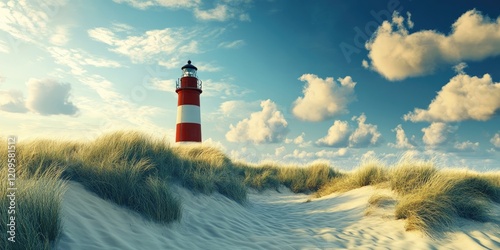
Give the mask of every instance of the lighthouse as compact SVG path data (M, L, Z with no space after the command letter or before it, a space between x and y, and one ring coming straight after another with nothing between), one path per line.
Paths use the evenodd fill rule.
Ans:
M176 142L201 142L202 139L201 134L200 100L200 95L202 92L202 81L197 78L197 68L188 60L187 64L182 67L182 77L176 81L176 92L178 95L176 130Z

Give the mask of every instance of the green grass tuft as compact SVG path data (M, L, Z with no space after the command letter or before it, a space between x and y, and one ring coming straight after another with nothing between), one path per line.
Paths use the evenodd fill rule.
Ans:
M60 209L61 209L62 196L66 188L64 182L59 179L60 173L54 167L48 168L43 174L39 174L30 178L17 178L15 183L17 188L15 195L15 214L7 214L10 204L8 187L7 178L0 178L0 205L2 208L0 215L0 230L4 233L0 240L0 249L50 249L51 242L54 242L60 233L61 227ZM15 243L8 241L7 236L9 217L11 215L15 215ZM2 167L1 171L7 171Z
M397 204L395 213L397 219L407 219L406 226L408 230L417 229L423 231L430 235L436 232L442 231L449 227L456 217L479 221L488 221L490 217L490 202L494 201L498 202L498 194L500 190L500 186L496 184L488 178L478 174L463 174L442 172L435 174L421 186L417 189L402 196Z
M500 173L476 173L468 171L453 171L437 170L431 162L421 162L405 158L391 168L387 168L377 161L365 162L352 172L341 172L324 163L314 163L308 166L284 165L273 163L254 165L232 161L219 149L201 146L171 146L163 141L138 132L119 131L101 136L94 141L86 142L47 140L37 140L18 143L16 173L18 177L19 193L17 198L24 208L19 208L19 239L24 242L19 245L7 245L16 249L48 249L60 231L59 214L65 179L77 181L99 196L135 211L152 220L166 223L181 219L181 198L172 194L170 184L177 183L195 192L207 194L218 192L242 204L247 200L247 188L251 187L261 191L267 189L278 189L282 186L288 187L292 192L315 193L319 196L345 191L369 185L389 187L399 195L397 201L389 197L372 197L369 202L372 207L397 204L395 214L397 219L406 219L406 228L420 230L429 234L452 225L456 217L486 222L490 217L489 206L491 202L500 202ZM6 142L0 145L0 170L6 171ZM6 206L6 178L0 180L1 206ZM5 231L7 217L1 214L0 229ZM0 241L1 247L6 248L7 243L5 238Z
M378 162L366 162L360 167L351 172L342 175L338 174L334 176L334 178L320 188L316 194L318 197L330 194L336 192L343 192L370 185L375 185L387 181L388 177L388 171Z
M392 169L390 175L390 182L391 188L399 194L407 194L413 192L426 184L438 171L431 162L413 162L405 159L405 160L401 162Z

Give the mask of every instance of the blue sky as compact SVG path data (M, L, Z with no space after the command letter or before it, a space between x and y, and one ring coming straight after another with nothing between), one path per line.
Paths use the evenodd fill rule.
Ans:
M175 133L176 105L175 81L181 76L181 68L189 58L198 69L198 77L204 82L201 98L203 143L221 148L232 158L253 162L272 161L301 164L324 160L341 169L351 169L364 160L375 158L390 164L405 156L436 161L439 166L472 168L480 170L500 169L500 7L492 1L455 1L452 5L430 1L391 0L387 1L207 0L150 0L68 1L62 0L24 1L1 1L0 6L0 101L1 136L16 134L20 140L32 138L92 139L105 132L124 129L140 130L173 143Z

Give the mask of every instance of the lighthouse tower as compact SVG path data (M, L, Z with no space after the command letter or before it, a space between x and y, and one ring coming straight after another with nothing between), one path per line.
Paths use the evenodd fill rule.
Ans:
M176 142L201 142L202 139L201 134L200 101L200 95L202 92L202 82L197 77L197 68L189 62L181 68L183 73L181 78L177 80L176 87L176 92L178 95L176 134Z

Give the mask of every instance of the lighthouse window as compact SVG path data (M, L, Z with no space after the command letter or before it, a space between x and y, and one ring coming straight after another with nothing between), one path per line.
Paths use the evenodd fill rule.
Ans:
M183 71L183 76L196 77L196 70L192 68L184 68Z

